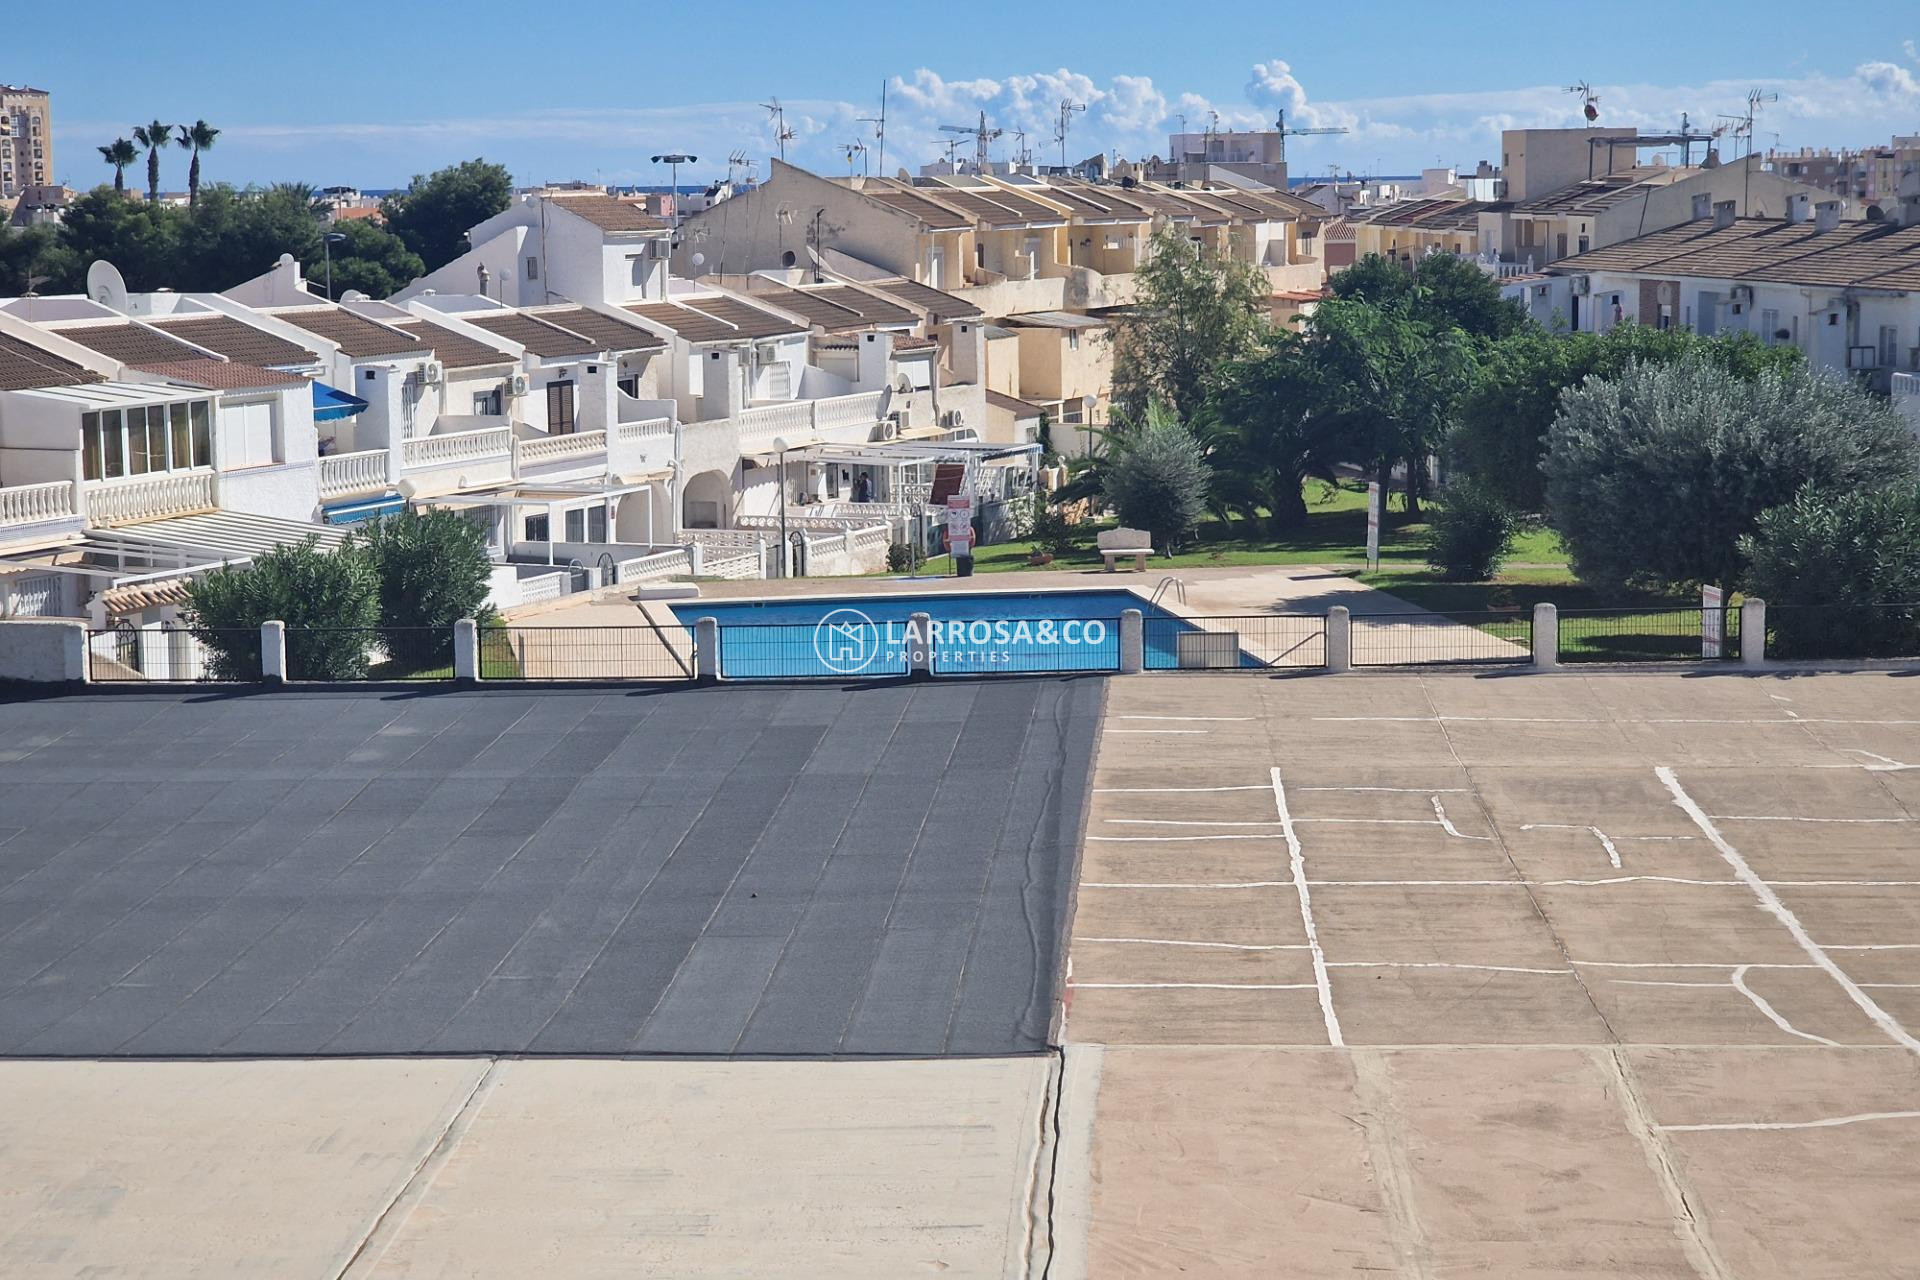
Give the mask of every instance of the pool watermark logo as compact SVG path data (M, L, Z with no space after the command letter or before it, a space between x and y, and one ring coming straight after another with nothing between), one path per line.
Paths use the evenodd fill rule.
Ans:
M882 639L879 627L859 609L835 608L816 624L813 641L816 656L824 667L838 674L855 674L865 669L881 653Z

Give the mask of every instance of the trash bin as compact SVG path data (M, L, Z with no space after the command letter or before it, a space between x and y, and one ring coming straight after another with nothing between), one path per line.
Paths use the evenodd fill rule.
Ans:
M974 559L971 554L956 555L955 560L957 577L971 577L974 569Z

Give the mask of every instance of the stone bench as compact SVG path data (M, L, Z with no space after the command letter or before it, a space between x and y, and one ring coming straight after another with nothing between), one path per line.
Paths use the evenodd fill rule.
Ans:
M1152 553L1150 533L1142 530L1121 528L1102 532L1097 537L1097 547L1103 559L1105 572L1116 572L1116 559L1128 557L1133 558L1136 569L1143 572L1147 569L1147 562Z

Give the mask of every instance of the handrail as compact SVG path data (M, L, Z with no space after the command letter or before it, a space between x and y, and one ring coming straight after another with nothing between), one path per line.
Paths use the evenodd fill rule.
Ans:
M389 453L385 448L337 454L324 455L319 458L319 493L324 498L333 498L357 492L385 489L390 482L389 469Z
M510 456L513 444L512 428L503 426L462 432L423 436L405 440L403 444L403 465L410 467L440 466L478 459Z
M1160 580L1149 600L1150 606L1157 606L1169 587L1174 588L1174 593L1183 606L1188 603L1185 582L1176 576L1168 575Z
M73 517L77 514L74 499L74 481L64 480L22 486L0 487L0 526L22 524Z

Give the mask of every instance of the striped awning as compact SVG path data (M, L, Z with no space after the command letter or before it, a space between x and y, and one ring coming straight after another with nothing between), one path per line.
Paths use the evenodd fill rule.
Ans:
M349 534L346 529L225 510L221 510L116 527L112 532L116 539L203 550L222 557L234 559L254 557L282 546L297 545L310 536L316 539L322 549L331 550L342 544Z

